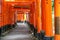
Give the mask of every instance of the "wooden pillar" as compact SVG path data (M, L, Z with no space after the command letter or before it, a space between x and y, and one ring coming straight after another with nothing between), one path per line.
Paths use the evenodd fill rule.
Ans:
M0 29L2 26L2 0L0 0Z
M42 13L42 30L46 31L45 32L45 35L48 37L52 37L53 36L53 32L52 21L52 1L50 0L41 0L41 5L42 9L41 7Z
M55 13L54 11L55 17L55 39L53 40L60 40L60 0L54 0L54 9Z
M40 0L36 0L36 11L37 23L37 33L40 33L41 29L41 9L40 2L41 4Z

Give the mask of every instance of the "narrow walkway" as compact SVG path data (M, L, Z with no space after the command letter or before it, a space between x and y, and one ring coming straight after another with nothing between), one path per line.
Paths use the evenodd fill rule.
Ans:
M30 30L27 24L25 23L17 23L17 27L15 29L11 30L12 31L5 36L0 39L2 40L36 40L34 39L33 38L31 34Z

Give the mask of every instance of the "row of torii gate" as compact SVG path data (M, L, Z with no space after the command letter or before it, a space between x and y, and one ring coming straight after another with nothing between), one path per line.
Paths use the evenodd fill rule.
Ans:
M26 5L30 7L28 9L31 10L30 13L31 13L36 15L34 15L34 20L33 20L33 15L32 18L30 17L30 21L29 22L34 25L34 27L37 29L37 32L39 34L41 30L44 30L45 31L45 35L46 37L50 38L54 36L54 40L60 40L60 0L54 0L54 18L56 19L54 20L54 24L56 24L54 25L55 30L54 29L55 33L53 34L53 26L52 26L52 1L51 0L2 0L2 13L0 15L2 15L2 17L1 17L2 19L0 19L0 20L2 20L2 21L0 21L0 29L3 26L7 24L14 24L16 22L15 20L14 22L13 21L11 22L11 19L9 19L9 23L7 22L8 21L6 17L8 17L9 14L12 18L14 14L14 12L11 12L11 8L12 10L15 10L15 9L13 9L13 7L14 5L20 5L20 6L23 6L23 5L26 6ZM10 11L11 13L10 14L6 13L7 11L6 10L8 10L10 6ZM7 5L9 5L7 6ZM3 21L5 21L3 22ZM35 21L33 22L33 21ZM21 3L21 4L20 3ZM12 5L13 5L13 6ZM3 18L4 17L4 18ZM4 19L4 20L3 19ZM6 22L6 23L5 23ZM12 23L13 22L13 23ZM51 40L51 39L50 40Z

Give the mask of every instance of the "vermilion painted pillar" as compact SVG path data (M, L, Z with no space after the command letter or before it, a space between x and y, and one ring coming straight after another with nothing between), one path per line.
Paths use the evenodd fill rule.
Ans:
M37 28L36 26L37 32L36 36L37 34L36 38L37 37L38 40L41 40L41 34L40 36L41 30L41 1L39 0L34 1L37 3L35 5L37 6L35 7L36 9L35 13L36 11L35 17L36 15L36 24Z
M32 4L32 8L31 11L32 9L33 19L33 23L35 30L36 28L36 21L37 23L36 18L37 18L36 15L36 4L35 0L34 1Z
M0 0L0 29L2 26L2 1Z
M37 33L40 33L41 29L41 9L40 2L41 4L40 0L36 0L36 10L37 22Z
M34 3L32 3L30 9L31 10L30 13L30 17L32 26L34 26L34 10L35 8Z
M60 0L54 0L54 6L55 10L54 8L55 20L55 36L54 40L60 40Z
M33 18L33 14L31 13L30 13L30 22L33 26L33 20L34 22Z
M21 21L21 13L17 13L17 20L18 22Z
M34 26L36 29L36 14L34 12Z
M50 0L41 0L41 5L42 9L41 7L42 13L42 30L46 31L45 32L45 35L48 39L49 37L49 40L52 40L50 38L53 36L53 32L52 21L52 1Z

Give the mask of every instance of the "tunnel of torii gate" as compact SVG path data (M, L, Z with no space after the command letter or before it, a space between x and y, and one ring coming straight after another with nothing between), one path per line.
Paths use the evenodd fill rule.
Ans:
M0 34L1 34L1 32L4 33L5 31L9 29L14 28L16 24L16 21L18 21L18 22L22 20L23 21L23 20L29 24L34 33L34 36L37 37L40 40L40 39L43 39L43 40L46 39L46 40L52 40L54 36L54 40L60 40L60 25L59 24L60 24L60 0L54 0L54 14L55 14L55 17L54 18L55 18L55 34L53 34L53 26L52 26L52 1L51 0L2 0L2 1L0 1L0 29L1 31L0 31ZM27 18L30 18L26 20L26 13L28 15ZM16 15L16 13L18 14ZM3 29L1 30L1 29ZM2 11L1 10L2 10ZM25 15L24 14L25 14ZM3 30L3 31L2 31Z

